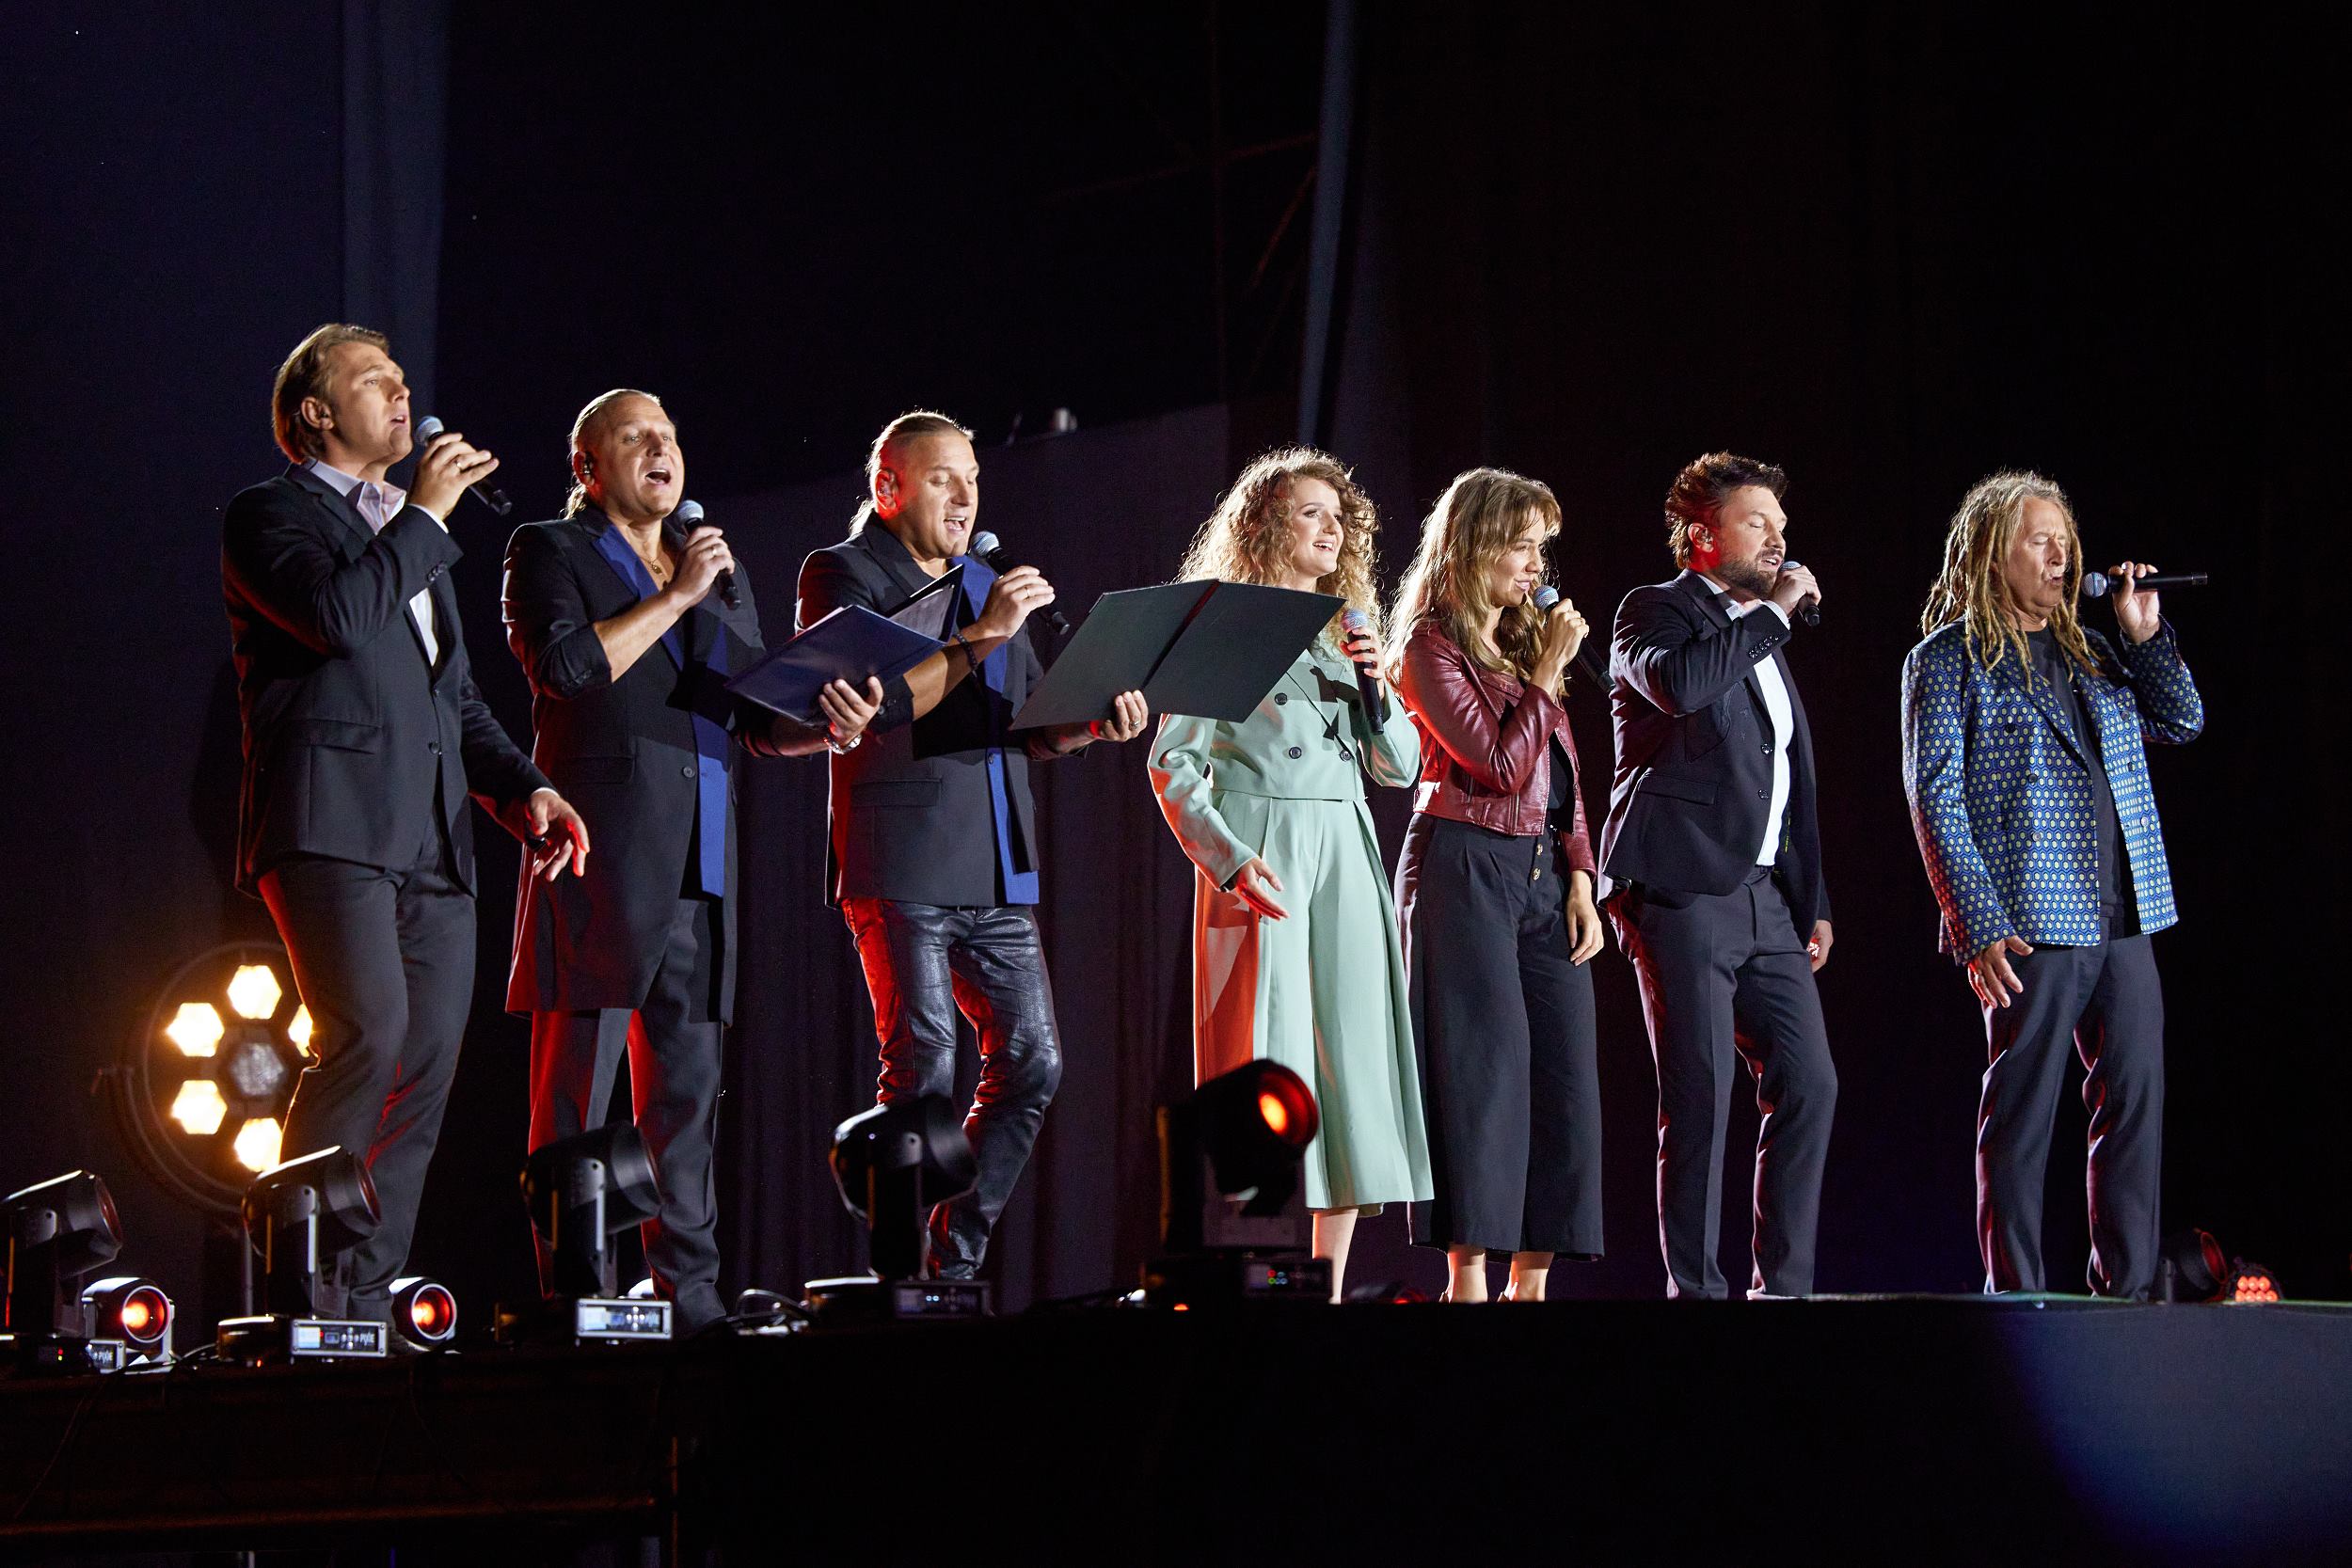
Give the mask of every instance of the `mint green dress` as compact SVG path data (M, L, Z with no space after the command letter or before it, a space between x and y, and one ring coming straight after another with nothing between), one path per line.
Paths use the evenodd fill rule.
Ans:
M1432 1185L1399 928L1363 787L1366 771L1380 784L1409 788L1419 779L1420 747L1413 724L1391 694L1388 724L1375 734L1358 701L1354 665L1319 638L1245 721L1231 722L1179 716L1163 717L1150 761L1151 777L1169 826L1197 869L1194 928L1194 1028L1197 1083L1262 1056L1295 1069L1315 1093L1322 1129L1305 1156L1306 1203L1313 1210L1364 1209L1430 1197ZM1251 858L1263 857L1283 888L1273 895L1289 918L1263 919L1226 887Z

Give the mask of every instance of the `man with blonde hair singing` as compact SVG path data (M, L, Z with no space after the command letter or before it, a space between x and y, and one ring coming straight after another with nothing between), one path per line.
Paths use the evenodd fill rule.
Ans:
M1901 711L1905 781L1917 839L1942 913L1942 947L1964 967L1984 1016L1989 1048L1978 1121L1979 1230L1988 1292L2045 1289L2040 1233L2047 1151L2070 1038L2088 1069L2090 1289L2101 1295L2143 1299L2154 1285L2158 1248L2163 1085L2161 990L2149 937L2177 920L2143 742L2185 743L2202 729L2202 705L2154 594L2137 585L2153 568L2126 561L2112 570L2119 644L2080 625L2074 610L2082 580L2078 534L2064 493L2038 474L2000 472L1977 484L1963 499L1948 530L1942 570L1922 614L1923 638L1904 661Z
M1055 594L1036 567L1015 566L1000 574L970 552L978 502L978 464L968 432L942 415L915 411L894 420L874 441L867 463L868 494L846 540L810 554L800 576L797 621L803 628L846 605L887 614L959 563L964 572L949 645L885 685L882 703L858 747L832 757L828 900L838 904L855 940L871 993L882 1056L880 1098L884 1103L953 1091L960 1010L979 1036L981 1076L965 1125L978 1167L975 1190L937 1208L930 1219L933 1268L944 1277L972 1277L1037 1136L1061 1072L1058 1035L1036 919L1041 859L1026 765L1076 752L1096 740L1128 741L1142 731L1148 715L1140 692L1122 693L1113 717L1012 736L1007 728L1043 672L1025 626Z
M463 554L448 525L465 489L493 472L498 460L451 434L421 456L408 492L386 483L387 470L412 451L408 387L381 333L336 323L314 330L283 362L272 398L276 437L293 467L233 498L223 523L223 576L244 731L237 885L266 901L316 1026L313 1052L288 1117L281 1151L290 1158L337 1145L368 1161L382 1208L382 1227L337 1264L348 1315L389 1321L391 1280L402 1272L469 1012L475 959L475 870L469 793L512 832L533 843L528 875L552 879L588 854L587 829L491 715L471 676L450 572Z

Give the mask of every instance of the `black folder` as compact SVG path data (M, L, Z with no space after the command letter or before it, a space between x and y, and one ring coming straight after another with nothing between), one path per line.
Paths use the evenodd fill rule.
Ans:
M824 684L837 677L862 689L869 676L885 681L903 673L944 645L941 641L860 606L846 606L826 615L725 683L728 690L769 708L808 723L824 722L817 699Z
M1154 714L1179 714L1232 721L1247 718L1344 603L1338 596L1214 580L1183 582L1103 594L1013 721L1012 730L1107 719L1118 693L1141 689Z

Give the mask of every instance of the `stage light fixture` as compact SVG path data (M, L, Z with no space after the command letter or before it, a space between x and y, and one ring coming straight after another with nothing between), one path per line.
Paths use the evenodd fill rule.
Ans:
M157 997L145 1030L125 1040L117 1063L105 1073L119 1121L140 1162L167 1191L227 1227L234 1226L251 1176L278 1164L285 1116L313 1044L311 1017L294 994L291 967L281 947L273 942L238 942L212 949L184 964Z
M208 1003L182 1003L164 1031L166 1037L186 1057L202 1059L214 1056L226 1031L217 1011Z
M226 988L226 995L238 1017L250 1021L268 1021L274 1017L283 995L283 989L272 968L267 963L250 963L238 966Z
M121 1249L119 1218L104 1181L94 1174L77 1170L11 1194L0 1207L7 1241L6 1328L17 1365L31 1370L83 1371L93 1370L78 1292L71 1291L72 1283L111 1262Z
M842 1122L836 1130L828 1160L845 1206L868 1226L870 1275L811 1280L803 1287L809 1309L819 1323L987 1316L993 1307L993 1288L983 1280L929 1278L930 1212L937 1205L969 1191L977 1179L977 1163L954 1103L945 1096L931 1095L875 1106Z
M2274 1271L2243 1259L2233 1259L2222 1298L2233 1304L2275 1304L2281 1300L2282 1293Z
M666 1340L672 1336L673 1307L666 1299L639 1300L618 1295L614 1236L657 1215L660 1199L658 1174L641 1132L631 1123L614 1123L543 1146L529 1155L520 1182L534 1228L551 1256L551 1286L537 1314L501 1312L500 1333L508 1338L548 1338L570 1343Z
M275 1117L248 1119L239 1130L233 1141L234 1155L239 1164L256 1173L266 1172L278 1164L282 1146L282 1129Z
M444 1349L454 1341L457 1321L457 1305L453 1293L441 1284L425 1276L405 1276L393 1282L391 1324L395 1334L411 1348L424 1352Z
M869 1263L875 1275L883 1279L910 1278L924 1273L929 1258L929 1217L931 1208L969 1190L977 1180L977 1163L952 1101L936 1094L873 1107L837 1126L828 1160L846 1208L869 1226Z
M614 1235L654 1217L659 1212L660 1192L657 1173L642 1134L632 1123L614 1123L544 1146L529 1155L521 1182L534 1227L554 1256L554 1286L558 1294L612 1297L617 1294L616 1260L610 1243Z
M347 1319L348 1292L334 1265L342 1255L374 1232L381 1221L378 1198L363 1161L332 1146L265 1170L248 1188L242 1207L246 1242L262 1259L262 1314L224 1320L218 1326L218 1346L224 1357L250 1362L318 1357L381 1356L387 1353L387 1323Z
M1253 1299L1327 1303L1330 1289L1329 1261L1311 1257L1311 1223L1304 1205L1302 1161L1319 1130L1319 1110L1307 1083L1288 1068L1261 1058L1210 1080L1185 1100L1162 1108L1158 1117L1162 1172L1161 1255L1145 1268L1145 1299L1154 1305L1186 1307Z
M119 1365L139 1362L159 1362L171 1360L171 1342L175 1313L169 1297L155 1281L137 1275L119 1275L98 1280L83 1289L80 1298L84 1323L92 1344L93 1356L104 1370L109 1358ZM104 1351L109 1344L117 1349L114 1354Z
M2208 1302L2219 1297L2228 1271L2227 1259L2218 1243L2208 1231L2193 1228L2169 1235L2161 1242L2156 1298L2165 1302Z
M209 1080L191 1080L182 1084L171 1103L167 1115L186 1132L195 1136L209 1136L218 1131L228 1113L228 1104L215 1084Z

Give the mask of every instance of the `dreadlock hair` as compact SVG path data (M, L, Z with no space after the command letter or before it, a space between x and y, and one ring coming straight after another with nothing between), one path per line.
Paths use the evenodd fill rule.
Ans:
M2005 562L2022 526L2026 501L2039 499L2055 506L2065 519L2069 546L2064 594L2048 620L2058 645L2077 667L2089 673L2099 667L2083 632L2075 609L2082 570L2079 534L2071 507L2058 484L2032 471L2000 471L1977 483L1963 498L1948 527L1941 570L1921 611L1923 636L1956 622L1964 622L1966 645L1987 671L1995 668L2013 651L2029 683L2034 678L2030 653L2004 572Z
M1179 579L1275 584L1289 574L1290 533L1296 481L1311 478L1329 484L1339 497L1343 534L1335 569L1317 580L1315 592L1341 596L1345 608L1365 615L1376 641L1380 638L1382 617L1377 600L1376 509L1341 461L1312 448L1295 447L1268 451L1248 465L1198 531L1180 567ZM1344 641L1338 615L1324 630L1335 649Z
M1554 493L1546 484L1500 468L1485 467L1460 473L1449 485L1424 521L1417 552L1400 586L1391 623L1400 632L1389 657L1391 680L1401 666L1405 642L1418 623L1428 621L1481 667L1530 680L1542 645L1544 614L1532 602L1500 608L1491 646L1482 633L1486 616L1497 608L1486 587L1489 567L1515 542L1531 518L1539 522L1548 540L1560 532L1563 515Z

